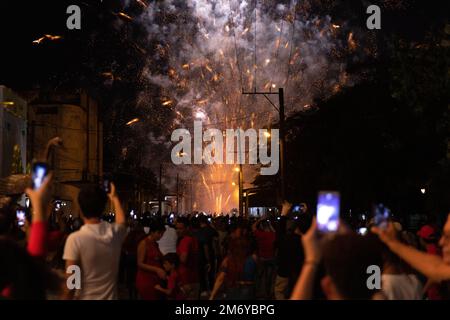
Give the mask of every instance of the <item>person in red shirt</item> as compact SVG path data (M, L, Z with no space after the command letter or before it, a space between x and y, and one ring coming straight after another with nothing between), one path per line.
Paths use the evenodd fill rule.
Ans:
M191 300L195 300L199 299L200 288L199 279L199 268L198 264L199 254L199 246L198 242L190 233L188 227L188 220L181 218L176 221L176 229L178 237L177 253L180 261L179 271L180 281L182 285L182 288L186 295L186 299Z
M165 271L162 267L162 254L159 249L157 241L159 241L164 233L165 229L164 224L157 222L153 222L150 227L150 234L138 244L137 263L138 269L136 277L136 288L140 296L144 300L161 300L163 297L157 289L155 289L155 286L161 283L161 280L165 279L166 275Z
M438 231L434 226L430 224L426 224L420 228L420 229L417 233L417 235L421 241L427 253L438 256L442 256L442 251L438 244L439 238ZM426 292L426 295L429 300L443 300L440 291L440 284L430 280L425 284L424 292Z
M11 299L46 299L46 289L59 289L58 279L50 271L46 266L42 264L47 251L47 219L50 208L52 177L51 172L44 180L41 188L34 190L28 187L25 191L30 199L33 210L31 225L28 242L26 250L22 248L10 238L0 235L0 263L0 297Z
M259 260L258 271L257 295L270 300L273 296L273 288L275 273L275 245L276 235L275 231L271 225L269 220L265 219L259 219L253 224L252 229L257 245L257 255Z
M163 293L167 296L169 300L185 300L186 298L182 290L181 285L178 268L179 268L179 259L177 253L167 253L163 258L163 266L168 275L167 282L167 288L163 288L159 284L155 286L155 289Z

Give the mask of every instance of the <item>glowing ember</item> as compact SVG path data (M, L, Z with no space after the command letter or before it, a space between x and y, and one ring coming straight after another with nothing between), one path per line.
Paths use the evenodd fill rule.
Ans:
M46 34L45 35L33 41L34 44L41 44L44 40L53 41L62 39L62 36Z
M126 123L127 126L129 126L140 121L139 118L135 118Z
M148 4L141 0L136 0L136 2L140 4L143 8L147 8L148 6Z
M116 13L118 14L116 15L124 20L129 21L129 22L133 21L133 18L130 16L122 12L118 12L120 13Z
M198 110L200 111L196 111L195 116L196 119L203 120L206 118L206 115L204 111Z

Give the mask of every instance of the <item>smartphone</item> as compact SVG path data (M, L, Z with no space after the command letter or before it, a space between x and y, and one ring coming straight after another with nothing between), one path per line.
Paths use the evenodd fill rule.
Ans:
M390 210L382 204L379 204L375 206L374 219L374 224L381 229L386 229L388 225L389 217L390 219L391 214Z
M25 225L25 211L20 209L16 210L17 225L20 227L21 227Z
M103 182L103 188L104 190L108 195L111 191L111 181L108 179L104 179Z
M368 231L369 230L365 227L360 227L362 228L359 228L357 232L358 232L358 234L362 235L366 235Z
M317 214L317 222L318 230L325 233L337 231L339 225L340 207L340 193L333 191L323 191L318 193Z
M298 205L296 205L292 207L292 212L295 213L300 213L301 207Z
M33 164L32 173L32 177L33 189L37 189L40 188L44 180L48 173L48 167L46 163L42 162L37 162Z

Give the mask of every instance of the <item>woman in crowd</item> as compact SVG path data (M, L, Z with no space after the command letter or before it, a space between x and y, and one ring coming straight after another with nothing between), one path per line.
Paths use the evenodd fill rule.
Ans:
M254 299L254 283L256 271L256 259L251 253L251 247L249 241L245 238L235 238L230 241L229 246L229 251L222 263L211 294L209 299L214 301L223 285L225 285L225 291L226 299L233 300L247 300Z
M157 300L162 299L162 294L154 287L162 282L160 281L167 277L162 265L162 254L159 249L158 242L164 234L165 228L161 222L155 221L150 224L150 230L148 236L139 243L137 254L137 265L138 269L136 277L136 288L141 298L145 300Z
M383 263L381 280L382 282L382 291L387 300L421 300L423 296L423 286L416 274L414 274L409 266L404 263L400 258L393 253L385 246L382 250Z
M412 267L427 277L428 279L437 283L441 283L445 289L448 289L448 281L450 281L450 214L449 214L440 239L439 241L439 245L442 249L442 257L437 255L417 250L416 248L406 245L399 240L394 226L391 222L385 230L376 227L372 228L372 231L379 235L380 239L387 245L390 250L401 258ZM444 294L448 294L448 290L445 290Z

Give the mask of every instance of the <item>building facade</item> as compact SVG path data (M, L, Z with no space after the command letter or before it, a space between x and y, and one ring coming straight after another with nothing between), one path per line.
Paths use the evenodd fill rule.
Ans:
M62 146L54 148L50 153L49 160L50 166L54 172L54 177L57 184L55 197L65 203L65 214L79 215L79 210L75 201L80 187L85 184L98 183L103 175L103 126L99 116L99 107L98 103L82 91L71 93L63 92L44 95L39 94L29 103L28 122L28 136L29 152L28 161L31 161L39 156L49 140L55 137L60 137L63 141Z
M26 169L27 149L27 102L11 89L0 85L0 166L0 178L13 174L25 173Z

